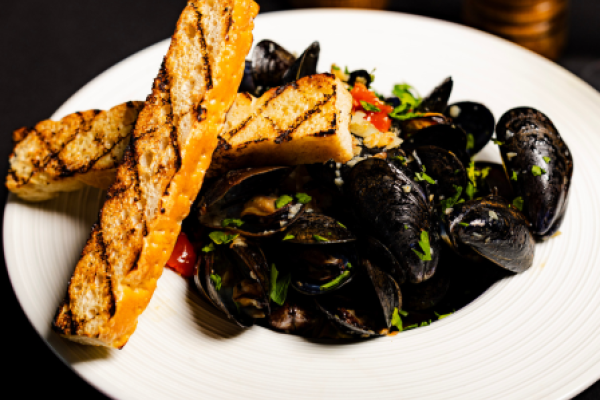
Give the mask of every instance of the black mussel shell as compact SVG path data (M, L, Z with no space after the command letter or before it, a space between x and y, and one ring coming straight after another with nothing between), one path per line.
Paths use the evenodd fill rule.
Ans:
M287 263L291 272L291 286L300 293L307 295L319 295L336 290L351 282L359 268L358 258L354 247L347 244L330 244L326 246L318 245L291 245L287 244Z
M451 77L448 77L427 96L422 100L421 104L417 107L416 112L431 112L442 113L446 108L452 91L453 85L453 81Z
M447 265L444 265L444 260L441 260L436 273L432 278L424 282L416 284L407 283L401 286L403 301L403 310L410 311L421 311L433 308L441 301L448 292L451 282L451 278Z
M252 78L257 91L251 92L259 96L270 88L283 85L283 76L293 64L296 59L292 54L276 43L270 40L263 40L258 43L253 51L252 58Z
M400 310L402 306L402 297L399 286L389 275L373 265L367 260L363 260L363 275L356 278L353 282L341 289L332 293L316 297L315 300L318 306L332 322L336 324L344 333L366 337L372 337L386 335L389 331L394 309Z
M375 237L387 247L401 264L410 282L417 283L428 279L434 274L438 261L440 244L436 222L423 189L409 175L413 173L406 167L399 167L378 158L372 157L357 163L349 173L344 185L344 193L347 200L354 210L357 218L365 229L364 233ZM424 252L426 244L423 240L424 236L429 242L430 257Z
M249 236L266 236L271 235L284 229L298 218L306 207L295 200L278 209L266 210L258 214L248 212L249 205L247 201L251 200L254 195L270 194L290 172L292 168L286 167L265 167L261 168L250 168L231 171L214 183L203 195L198 204L200 223L212 229L226 229ZM236 224L226 224L228 219L242 220L242 225ZM271 201L275 201L274 196Z
M436 125L450 125L451 121L444 115L439 113L426 113L422 115L402 121L393 121L400 129L401 139L406 140L421 130Z
M523 199L523 212L530 221L533 233L540 239L548 239L559 227L566 209L573 171L573 161L571 152L554 125L546 115L532 108L521 107L510 110L501 117L496 129L497 138L501 142L500 149L507 174L511 177L515 176L517 180L511 180L515 195Z
M315 245L322 245L340 243L345 243L355 241L356 237L341 223L330 217L316 213L304 213L296 222L291 225L285 233L286 236L293 236L292 238L286 239L286 243L308 244Z
M466 152L467 136L465 132L460 128L454 125L433 125L418 131L403 142L401 147L408 153L421 146L436 146L450 151L455 154L464 165L468 165L470 158Z
M256 85L255 87L252 71L252 62L247 60L246 59L245 64L244 74L242 80L238 89L238 93L244 93L256 94Z
M453 103L447 107L444 114L452 119L453 123L463 129L468 135L472 135L472 142L468 141L467 151L470 156L477 154L490 140L494 132L495 126L495 120L491 111L484 104L468 101Z
M229 318L241 327L248 327L254 324L254 318L263 318L270 314L269 297L268 293L269 285L268 267L264 255L259 247L239 239L239 243L229 246L216 246L215 250L202 254L203 260L196 273L195 281L200 291L208 297L213 304Z
M285 73L282 78L281 84L291 83L298 80L303 77L317 73L317 65L320 53L320 45L318 41L315 41L300 55Z
M448 235L447 241L455 246L463 245L468 247L484 257L506 269L517 273L522 272L530 268L533 262L535 247L535 241L529 229L529 223L522 214L502 198L497 196L489 196L482 199L473 200L455 205L448 217L445 231Z
M355 70L350 73L350 76L347 83L351 86L354 86L358 78L358 82L363 84L368 88L369 88L372 81L372 80L371 76L369 72L365 70Z
M483 197L489 195L497 195L510 202L514 197L513 189L504 169L503 165L489 162L479 162L475 162L475 170L479 171L481 178L477 185L478 191L477 195Z
M309 337L319 337L328 322L326 317L316 306L314 302L311 298L297 294L293 291L289 291L285 303L280 306L274 305L270 315L265 319L264 324L268 327L277 331Z
M416 153L422 164L427 175L437 182L429 186L429 190L434 194L434 202L438 203L440 200L454 196L457 192L459 186L464 190L467 183L467 173L461 161L452 152L442 148L434 146L424 146L416 149Z
M374 265L390 275L395 279L398 284L402 284L406 279L406 275L402 266L388 248L375 238L373 237L367 237L367 238L359 242L360 252L361 257L370 261L372 265Z
M401 105L401 101L398 97L394 96L386 98L385 98L384 102L389 105L395 108L399 107Z

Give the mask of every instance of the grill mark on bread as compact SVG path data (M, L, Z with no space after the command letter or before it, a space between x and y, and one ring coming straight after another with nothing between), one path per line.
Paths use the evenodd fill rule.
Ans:
M336 92L334 87L334 92L328 95L320 102L316 104L313 108L309 110L305 113L297 118L294 125L280 133L280 135L275 139L275 143L278 144L282 143L283 141L287 141L291 140L291 135L306 121L315 113L320 113L323 106L329 102L332 98L335 99ZM332 127L325 132L329 133L336 133L335 120L335 113L334 115L334 123ZM325 136L324 132L320 132L315 134L315 136ZM276 130L280 131L279 129Z
M199 10L197 10L196 6L192 2L192 5L196 11L197 21L197 28L199 33L200 39L201 50L202 54L203 62L202 68L205 73L206 85L206 89L207 91L212 89L213 85L211 68L209 59L207 46L204 32L202 26L202 15Z

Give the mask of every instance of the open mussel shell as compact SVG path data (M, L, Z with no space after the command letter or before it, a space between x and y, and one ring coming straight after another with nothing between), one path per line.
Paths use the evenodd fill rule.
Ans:
M448 266L441 260L436 273L432 278L424 282L416 284L407 283L401 286L403 305L403 310L410 311L421 311L434 308L441 301L448 292L451 282L451 278Z
M262 95L266 90L273 87L280 86L283 82L283 77L286 72L293 64L296 59L294 56L278 44L270 40L263 40L256 45L252 55L252 78L257 91L253 92L258 96Z
M457 191L457 187L465 189L468 177L463 164L453 152L436 146L423 146L416 149L416 153L422 164L425 168L426 174L437 182L433 185L429 185L429 189L434 195L434 202L437 204L440 200L454 196Z
M453 246L467 246L485 258L510 271L518 273L526 270L532 266L535 248L535 241L529 229L529 223L521 213L499 196L489 196L485 198L465 202L454 206L452 212L448 214L446 232L449 237L444 239Z
M208 296L211 302L229 318L241 327L248 327L254 324L254 318L263 318L270 314L270 309L268 291L269 286L268 267L264 255L258 246L240 240L230 246L216 246L215 250L203 254L203 261L196 273L195 282L201 292Z
M569 191L573 172L573 163L572 154L556 128L547 116L536 109L521 107L510 110L501 117L496 129L497 138L501 142L500 149L506 171L509 176L515 175L516 179L511 181L516 196L521 197L523 201L523 212L531 223L532 231L538 238L545 239L551 236L559 227L567 207Z
M388 248L375 238L373 237L367 237L367 238L359 242L360 252L361 257L364 258L369 259L371 263L392 276L398 284L403 284L406 279L406 274L402 266Z
M491 111L484 104L468 101L453 103L447 107L444 114L452 119L453 123L465 131L468 135L472 135L472 145L467 147L467 151L470 156L477 154L490 140L494 132L495 126L495 120Z
M252 61L246 60L245 65L244 72L242 80L238 89L238 93L244 93L256 94L256 85L255 87L252 71Z
M475 170L480 172L481 179L477 186L478 190L477 195L483 197L489 195L497 195L510 202L514 198L514 194L511 183L506 175L503 165L495 163L477 161L475 164Z
M381 336L389 333L392 318L395 308L402 309L402 297L398 284L386 273L371 264L367 259L362 260L363 273L350 284L339 290L326 295L315 297L316 304L326 315L332 321L345 333L365 337Z
M320 45L318 41L315 41L299 56L284 74L281 81L281 84L291 83L298 80L303 77L317 73L317 68L320 52Z
M324 314L319 310L314 302L311 298L298 294L293 291L289 291L286 300L283 305L279 306L274 304L270 315L263 322L266 326L277 331L309 337L319 337L328 322Z
M440 113L426 113L415 117L401 121L395 120L392 122L400 128L400 133L403 140L406 140L419 131L434 125L450 125L451 121L444 115Z
M432 90L432 92L422 100L421 104L417 107L416 112L428 112L443 113L446 108L452 91L453 85L453 81L451 77L448 77L438 86Z
M285 233L286 236L294 236L285 242L289 243L321 245L340 243L347 243L357 240L353 233L342 224L331 217L316 213L304 213Z
M215 182L204 194L198 203L199 215L199 220L201 224L213 229L226 229L249 236L266 236L271 235L284 229L303 213L304 205L294 200L282 207L276 208L276 196L270 195L291 171L291 167L264 167L260 168L249 168L231 171ZM226 224L233 219L238 220L237 224Z
M413 172L407 167L396 165L378 158L372 157L357 163L351 170L345 180L344 194L367 234L376 238L387 247L402 265L407 277L411 282L416 283L429 279L435 271L439 256L438 252L440 244L437 225L422 187L414 182L411 176ZM429 242L430 257L425 254L420 242L425 245L421 239L425 236Z
M351 86L354 86L356 82L361 83L367 87L368 88L369 88L372 81L372 78L369 72L365 70L356 70L351 72L347 83Z
M466 152L467 140L467 135L462 129L454 125L433 125L416 132L402 143L402 148L408 153L421 146L436 146L450 151L456 155L463 164L468 165L470 158Z

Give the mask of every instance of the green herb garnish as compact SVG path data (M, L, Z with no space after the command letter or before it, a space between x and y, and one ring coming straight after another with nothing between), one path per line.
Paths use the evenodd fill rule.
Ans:
M217 274L210 274L210 278L213 282L217 291L219 291L221 287L222 281L221 277Z
M391 325L396 327L400 332L403 330L401 317L400 316L398 308L396 307L394 310L392 317L391 324Z
M305 204L309 203L312 199L312 197L305 193L296 193L296 195L295 196L299 203L304 204Z
M347 229L347 227L345 225L338 221L335 222L341 227L345 229Z
M401 156L395 156L391 158L393 159L391 160L396 160L400 162L401 164L406 166L407 165L407 161L405 157Z
M313 238L314 240L323 242L324 241L328 241L328 239L322 236L318 235L313 235Z
M332 71L333 70L339 71L340 69L337 65L333 64L331 67Z
M516 181L517 181L518 178L517 173L516 171L512 171L512 175L510 179Z
M458 224L464 227L469 227L470 225L469 223L461 222Z
M203 252L207 253L215 250L214 242L213 244L211 241L211 243L207 245L202 248L202 252Z
M272 264L270 274L270 297L272 301L279 305L283 305L286 299L289 285L291 281L291 275L292 274L288 273L279 278L279 273L276 268L275 264Z
M360 103L363 108L365 111L374 112L381 112L381 110L376 106L372 104L362 100L360 100Z
M347 269L351 269L352 267L352 265L349 261L346 265Z
M449 316L453 314L453 312L452 312L445 314L438 314L438 313L434 311L434 313L438 319L439 320L440 320Z
M434 180L424 172L427 170L425 166L422 167L423 172L421 173L416 173L415 180L416 181L425 181L431 184L436 184L436 181Z
M407 311L403 311L401 308L398 312L400 315L405 317L408 316L408 312Z
M295 237L294 235L290 234L286 234L284 238L282 239L283 241L288 240L294 239Z
M419 241L419 245L423 251L423 253L422 253L417 250L413 248L413 252L415 252L420 259L424 261L428 261L432 260L431 255L431 251L428 232L426 231L421 231L420 239Z
M524 201L522 197L520 196L518 197L517 197L513 200L512 205L520 211L524 210L523 209Z
M504 145L504 142L494 139L492 139L492 142L497 145L502 146L500 145Z
M227 218L229 219L224 219L222 222L222 226L225 227L235 226L236 227L241 227L244 223L245 222L240 219L235 219Z
M551 158L546 156L544 157L543 158L546 163L549 163L551 159Z
M465 192L465 193L469 198L469 200L472 200L474 196L475 190L475 185L471 182L470 181L467 185Z
M473 149L474 147L475 142L473 134L469 133L467 133L467 138L466 149L469 150Z
M535 176L541 176L541 175L546 173L546 171L540 167L536 165L533 165L531 171L534 177Z
M228 234L224 232L218 231L214 231L209 234L209 236L213 241L214 243L218 245L225 244L232 242L233 240L239 236L239 234Z
M350 273L350 271L346 270L348 271L345 271L340 275L331 281L324 284L320 286L321 289L325 289L330 288L334 286L336 286L347 277Z
M455 190L455 194L451 197L443 200L441 202L442 211L444 211L449 208L451 208L456 204L457 204L462 193L463 188L462 187L457 185L453 185Z
M293 198L292 197L287 195L282 195L284 196L280 196L275 202L275 205L277 209L281 208L293 201Z

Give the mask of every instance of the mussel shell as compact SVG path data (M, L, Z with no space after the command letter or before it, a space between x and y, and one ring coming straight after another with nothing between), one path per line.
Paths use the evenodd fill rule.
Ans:
M394 120L393 122L398 125L402 139L405 140L409 138L420 130L436 125L450 125L451 121L444 115L439 113L425 113L425 114L412 118L401 121Z
M337 290L352 281L359 269L358 258L354 247L346 244L330 244L326 246L308 245L291 245L287 244L287 263L292 274L291 285L296 291L305 295L320 295Z
M474 168L478 171L482 171L487 168L487 176L478 183L478 196L497 195L504 198L505 200L510 201L514 198L514 194L511 183L506 175L503 165L489 162L483 162L477 161Z
M441 301L448 292L451 282L451 277L448 270L448 266L444 264L444 260L441 258L437 273L430 279L424 282L416 284L407 283L401 286L403 301L403 310L408 311L421 311L433 308Z
M428 201L422 188L407 175L413 173L407 168L398 167L378 158L372 157L358 163L353 167L345 181L344 188L345 197L355 211L357 217L365 229L365 233L375 237L387 247L401 264L410 281L416 283L429 279L434 274L438 260L439 240L437 223L430 210ZM432 259L424 261L415 253L423 251L419 243L422 231L428 232Z
M264 324L268 327L277 331L284 332L290 334L296 334L309 337L318 337L325 326L327 319L323 313L317 308L313 300L305 296L302 296L293 291L289 291L285 303L280 306L275 305L272 309L271 314L265 319Z
M535 248L535 241L529 229L529 223L521 213L507 203L503 198L496 196L489 196L485 198L468 201L454 206L452 213L448 214L446 231L449 236L448 240L456 246L461 245L467 246L489 260L510 271L518 273L526 270L532 266ZM460 224L468 224L468 227Z
M242 80L238 89L238 93L244 93L256 94L256 87L254 83L254 80L252 72L252 61L245 60L245 65L244 72Z
M436 202L442 198L448 198L454 196L456 192L455 186L465 189L467 182L467 173L461 161L451 151L435 146L424 146L416 149L417 156L419 157L420 161L425 168L426 174L436 181L436 185L430 185L429 188L434 194Z
M317 73L317 66L320 53L320 45L318 41L315 41L299 56L284 74L280 84L290 83L298 80L303 77Z
M463 164L468 164L470 158L466 152L467 138L466 133L460 128L454 125L433 125L418 131L403 142L401 147L407 152L411 152L415 149L422 146L437 146L452 152L456 155Z
M345 243L355 241L356 237L342 224L337 221L333 218L317 213L304 213L297 221L286 230L285 235L290 235L295 236L285 242L290 243L318 245L322 245L338 243Z
M453 81L451 77L447 77L442 83L432 90L432 92L422 100L421 104L417 107L416 112L430 112L443 113L446 108L452 91L453 85Z
M253 51L252 58L252 78L257 91L253 93L259 96L268 89L283 84L283 76L293 64L296 59L292 54L276 43L270 40L263 40L258 43Z
M406 274L402 266L388 248L375 238L373 237L367 237L366 239L359 241L360 253L361 257L370 260L371 263L393 277L399 285L404 283L406 279Z
M473 147L467 149L468 155L473 156L479 152L490 140L494 132L495 126L495 120L491 111L484 104L468 101L453 103L447 107L444 114L452 118L453 123L461 128L468 134L473 135Z
M531 223L533 233L540 238L545 239L557 230L567 207L569 191L573 172L573 163L572 154L558 132L554 125L546 115L532 108L519 107L511 110L504 114L497 125L497 139L503 143L500 148L505 168L510 177L514 170L517 174L517 181L511 181L516 196L522 197L524 204L523 211ZM546 171L538 176L533 176L532 169L535 165ZM549 162L544 161L544 157L549 157Z
M351 86L354 86L358 77L359 79L360 77L359 82L363 84L368 88L369 88L372 81L372 80L371 76L369 72L365 70L356 70L351 72L347 83Z
M268 267L264 255L258 246L248 243L229 246L217 246L213 251L203 254L203 261L196 273L195 282L201 292L208 296L211 302L229 318L241 327L248 327L254 324L254 317L262 317L270 315L270 309L268 291L269 286ZM219 289L210 275L218 275L221 279L221 285ZM249 305L236 305L235 295L238 295L238 299L248 302Z
M364 274L356 278L352 283L337 291L322 296L314 297L317 305L331 321L335 323L344 333L366 337L382 336L389 332L392 317L395 308L402 309L402 297L399 286L389 275L373 265L367 259L362 262Z

